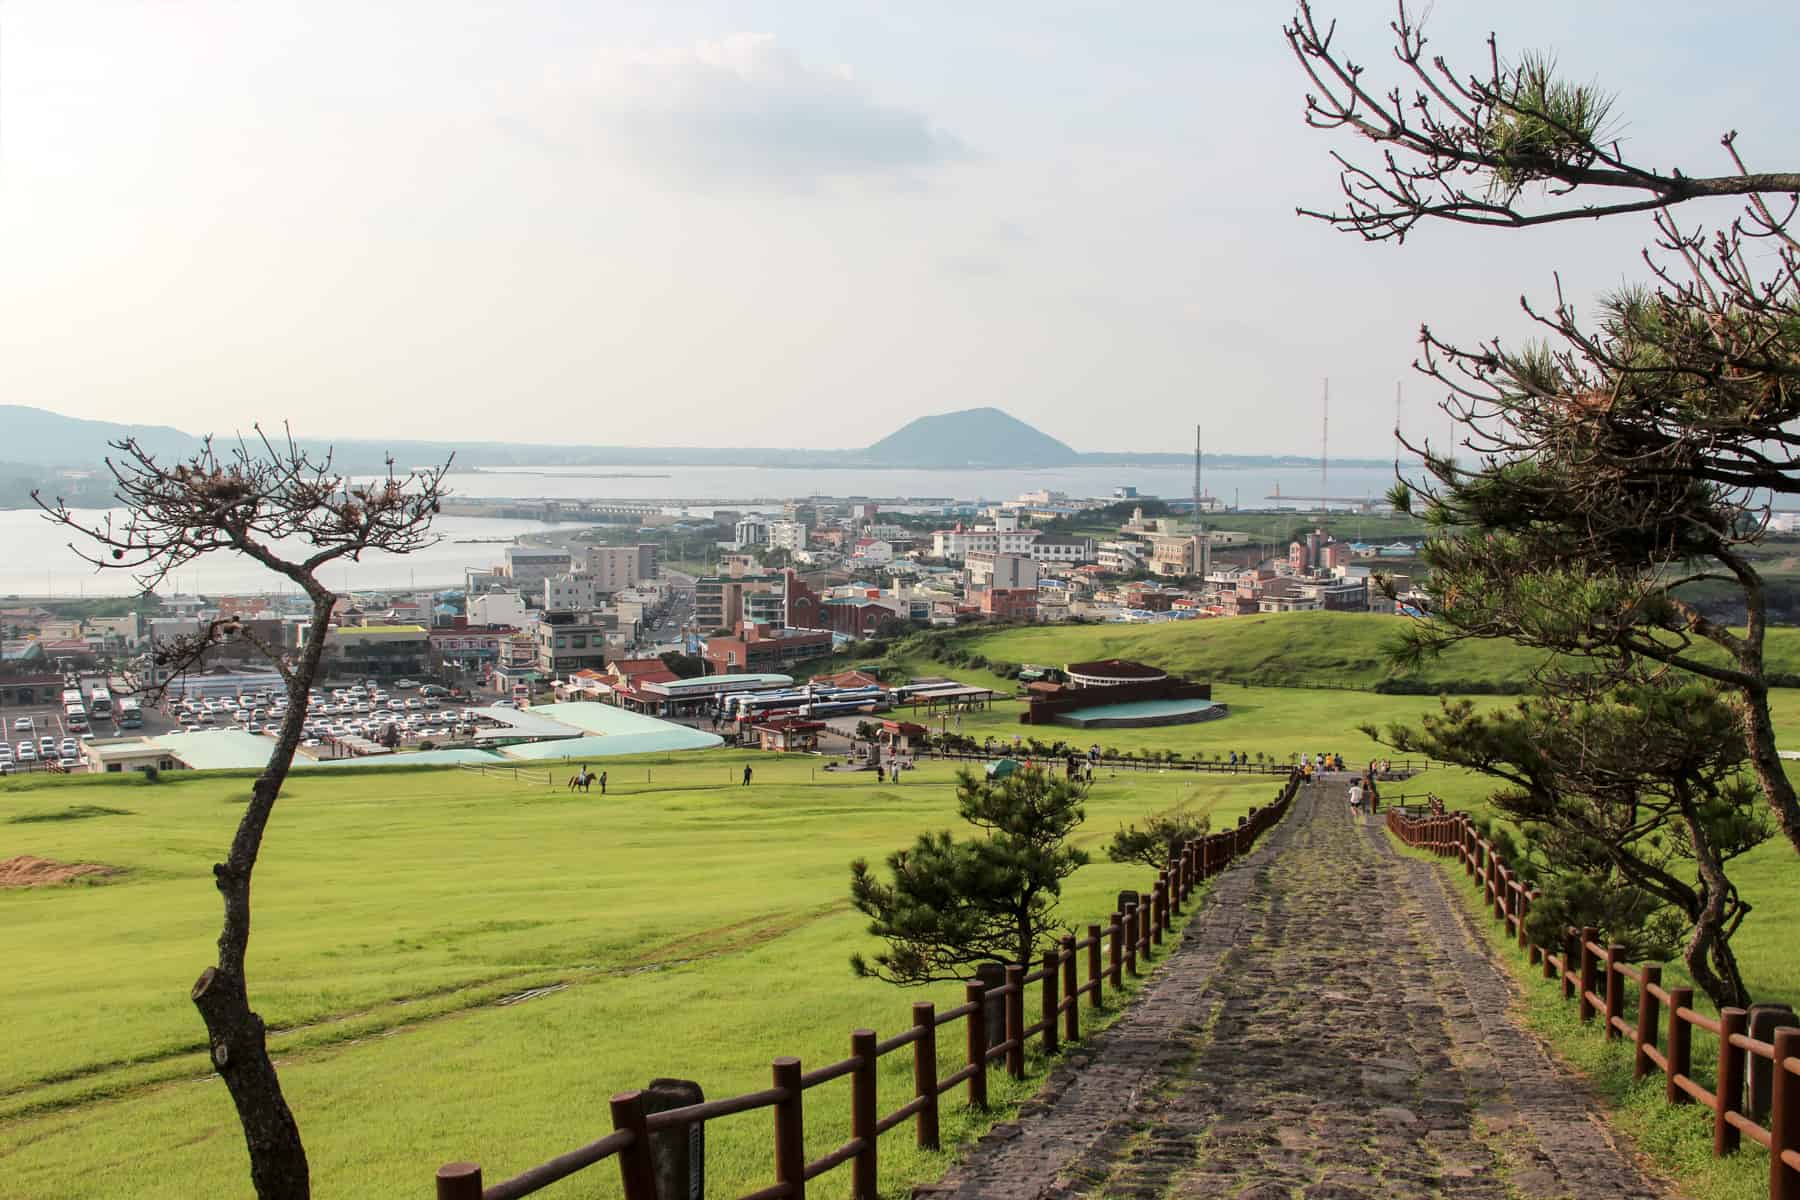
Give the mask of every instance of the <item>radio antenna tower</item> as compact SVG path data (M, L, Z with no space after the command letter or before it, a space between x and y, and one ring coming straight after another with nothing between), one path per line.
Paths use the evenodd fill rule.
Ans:
M1329 378L1324 379L1321 412L1321 481L1320 494L1321 514L1328 514L1329 509L1328 466L1328 442Z
M1402 424L1402 385L1397 380L1395 391L1394 452L1394 466L1397 475L1403 447L1401 428Z

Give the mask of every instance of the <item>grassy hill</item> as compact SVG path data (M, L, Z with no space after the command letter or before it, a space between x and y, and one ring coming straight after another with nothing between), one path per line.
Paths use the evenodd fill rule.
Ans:
M1452 648L1416 670L1398 670L1388 659L1404 628L1403 619L1377 614L1310 612L1148 625L1076 625L961 631L951 634L928 634L896 644L888 657L890 666L945 671L944 651L963 658L957 677L968 673L968 656L980 655L990 663L1062 666L1070 662L1116 657L1145 662L1200 679L1272 686L1406 689L1409 684L1457 692L1518 690L1546 660L1544 653L1504 641L1471 641ZM1800 673L1800 627L1771 629L1767 657L1772 672ZM942 647L934 663L932 647Z
M725 751L608 762L608 797L451 770L407 769L307 773L292 779L274 819L257 879L251 985L311 1155L318 1195L423 1195L438 1164L471 1156L488 1167L490 1182L592 1139L606 1127L605 1096L664 1075L698 1080L712 1098L767 1087L772 1056L797 1053L811 1067L843 1057L852 1028L898 1033L914 1000L961 1003L955 984L905 990L851 976L848 954L873 948L846 896L851 858L880 859L924 830L956 826L952 766L926 761L897 785L817 772L818 759ZM0 779L0 859L21 855L122 868L110 879L0 892L0 1003L8 1028L0 1064L0 1149L9 1197L246 1195L246 1155L226 1091L211 1075L188 988L213 955L220 913L209 869L228 841L250 781L243 774L182 772L153 785L116 777ZM1108 913L1120 888L1149 886L1144 867L1107 863L1099 848L1118 826L1183 801L1224 824L1274 793L1271 779L1136 775L1098 780L1075 840L1098 858L1065 883L1065 913L1082 923ZM945 1153L921 1153L905 1129L882 1140L882 1177L897 1193L942 1171L956 1142L979 1133L1039 1086L1042 1073L1018 1086L993 1077L994 1113L982 1116L945 1097ZM771 1183L766 1113L716 1121L707 1130L710 1193L734 1196ZM814 1154L848 1139L847 1079L808 1095L807 1132ZM910 1093L910 1053L882 1059L883 1111ZM616 1195L617 1173L608 1165L584 1177L580 1195ZM942 1074L958 1069L961 1031L940 1043ZM820 1182L821 1195L844 1195L842 1173ZM559 988L522 1002L497 1003L535 988ZM738 784L746 761L755 764L754 786Z

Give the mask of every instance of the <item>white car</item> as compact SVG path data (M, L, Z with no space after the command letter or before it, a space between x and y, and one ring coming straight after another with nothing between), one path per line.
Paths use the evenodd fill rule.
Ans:
M20 763L36 762L37 756L35 747L29 741L22 741L18 744L17 753L17 758Z
M30 732L34 729L33 720L30 716L21 716L14 720L13 729L17 731Z
M82 766L81 761L77 756L64 754L60 760L60 765L64 771L72 771Z

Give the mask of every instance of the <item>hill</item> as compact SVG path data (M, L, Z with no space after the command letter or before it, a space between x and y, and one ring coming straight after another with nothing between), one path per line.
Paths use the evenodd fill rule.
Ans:
M1076 464L1082 457L1070 447L998 409L985 407L917 418L862 452L874 463L920 467L1019 466L1060 466Z
M1379 614L1312 612L1148 625L1041 626L964 634L942 644L966 656L978 654L993 662L1061 666L1069 662L1117 657L1141 661L1202 680L1300 687L1336 687L1368 690L1482 692L1522 690L1545 659L1544 653L1502 641L1468 641L1414 671L1397 671L1387 658L1403 627L1401 619ZM1771 672L1800 675L1800 628L1782 627L1768 630L1767 661ZM932 635L924 635L919 644L900 643L894 655L924 669Z
M45 467L96 468L109 452L108 443L132 436L158 456L190 452L200 440L195 436L167 426L126 424L76 418L33 407L7 404L0 406L0 428L5 430L5 446L0 448L10 462Z

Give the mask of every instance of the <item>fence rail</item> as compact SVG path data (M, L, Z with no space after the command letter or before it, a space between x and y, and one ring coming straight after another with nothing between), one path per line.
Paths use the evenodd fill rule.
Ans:
M1416 813L1390 808L1386 828L1401 842L1459 861L1481 887L1485 906L1548 980L1559 982L1565 1001L1574 1000L1583 1023L1598 1019L1605 1040L1631 1038L1636 1080L1658 1072L1664 1077L1666 1104L1698 1103L1713 1111L1713 1155L1735 1154L1746 1137L1769 1152L1769 1200L1800 1200L1800 1027L1777 1028L1768 1042L1750 1036L1747 1010L1727 1006L1715 1020L1695 1010L1692 987L1662 987L1663 964L1630 965L1623 945L1601 943L1595 927L1564 929L1559 947L1533 943L1525 926L1537 891L1510 867L1464 813ZM1694 1077L1693 1036L1696 1028L1718 1040L1717 1067L1710 1085ZM1766 1076L1766 1088L1745 1089L1752 1072ZM1766 1094L1766 1109L1755 1101Z
M1122 906L1102 924L1088 924L1083 937L1065 936L1031 971L1023 964L1006 964L1003 983L967 982L964 1003L939 1013L932 1002L914 1002L908 1028L883 1040L867 1028L852 1031L848 1058L805 1072L799 1058L781 1056L772 1061L770 1089L654 1113L646 1112L644 1092L627 1090L611 1097L612 1133L493 1185L483 1185L481 1166L463 1161L440 1166L435 1176L437 1200L517 1200L605 1160L616 1159L626 1200L661 1200L651 1156L652 1136L744 1112L772 1109L774 1183L739 1200L804 1199L808 1182L850 1162L854 1200L876 1200L879 1189L879 1138L910 1120L918 1147L939 1148L939 1098L961 1087L971 1108L986 1108L989 1064L999 1061L1014 1080L1025 1077L1027 1042L1037 1038L1048 1055L1081 1037L1081 999L1091 1011L1101 1008L1105 988L1117 993L1150 962L1194 888L1225 870L1286 814L1298 785L1291 778L1270 804L1253 809L1233 828L1186 842L1146 893L1121 893ZM812 1160L806 1157L805 1092L846 1075L851 1077L851 1140ZM894 1111L878 1116L878 1060L911 1046L914 1094ZM939 1078L937 1030L958 1021L964 1024L965 1066ZM1005 1036L990 1045L988 1024L997 1000ZM1026 1000L1035 990L1038 1020L1026 1025Z
M1159 770L1170 769L1222 774L1289 776L1295 769L1293 764L1268 759L1259 763L1241 761L1235 764L1220 761L1175 759L1171 760L1128 756L1102 757L1095 764L1100 767L1128 770ZM993 750L953 750L927 749L914 752L917 757L940 760L988 763L1004 758L1028 758L1049 763L1061 763L1071 756L1087 762L1086 755L1075 753L1033 753L1025 747L998 747ZM1414 775L1428 770L1434 765L1432 759L1389 760L1387 776ZM1360 766L1346 762L1346 771L1360 771Z

